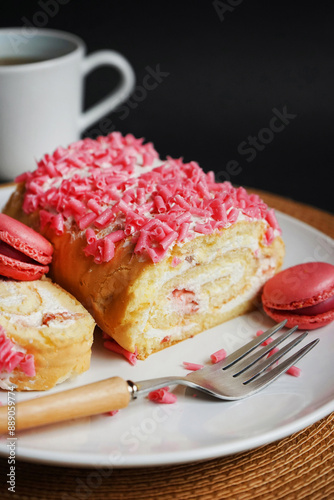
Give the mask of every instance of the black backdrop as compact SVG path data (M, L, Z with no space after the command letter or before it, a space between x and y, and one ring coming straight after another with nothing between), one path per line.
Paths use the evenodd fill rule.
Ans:
M2 4L1 26L37 25L74 32L85 40L88 52L106 48L117 50L127 57L135 69L138 87L142 87L149 69L160 72L159 83L154 89L136 90L126 110L111 113L107 121L96 125L85 134L94 136L99 126L106 133L112 128L152 141L162 156L183 157L185 161L197 160L205 171L214 170L220 180L229 179L232 183L255 187L277 193L333 212L333 176L332 169L334 90L334 33L330 2L313 3L267 2L244 0L115 1L111 0L12 0ZM85 106L91 105L117 83L117 73L103 67L87 78ZM39 16L39 12L48 12L47 16Z

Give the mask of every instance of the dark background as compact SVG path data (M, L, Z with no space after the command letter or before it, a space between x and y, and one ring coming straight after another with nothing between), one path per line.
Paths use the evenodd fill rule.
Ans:
M88 53L107 47L121 52L133 65L139 87L143 84L148 67L155 69L159 64L161 72L168 73L155 89L147 91L146 98L138 88L131 100L133 107L128 104L128 113L117 111L108 116L110 122L98 124L85 133L93 137L99 127L104 134L113 128L153 142L161 156L183 157L185 161L197 160L205 171L214 170L220 179L273 192L333 212L333 175L332 170L334 90L334 36L331 2L295 5L291 2L264 2L245 0L213 1L196 0L142 1L12 0L2 5L1 26L36 25L42 18L35 13L54 8L44 27L66 30L81 36L86 41ZM87 78L85 107L90 106L117 84L117 72L103 67ZM285 109L290 116L282 129L273 133L267 130L273 116ZM249 136L257 138L257 150L249 151Z

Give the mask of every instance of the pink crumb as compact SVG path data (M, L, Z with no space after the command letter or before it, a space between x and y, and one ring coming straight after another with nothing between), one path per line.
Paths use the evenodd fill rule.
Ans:
M291 366L287 371L286 373L293 376L298 377L299 377L301 373L301 369L295 366Z
M279 351L280 350L276 347L274 348L268 353L267 358L271 357L273 355Z
M210 355L211 360L213 363L217 363L222 360L225 359L227 353L226 352L224 349L221 349Z
M136 365L137 359L137 348L135 348L135 352L133 353L129 351L128 351L122 347L115 341L111 339L110 340L106 340L104 343L104 347L113 352L123 355L133 366Z
M196 371L201 369L205 366L201 364L197 364L189 362L184 361L183 364L185 368L192 371Z
M170 342L169 341L171 340L171 336L168 335L166 336L162 339L160 343Z
M107 415L113 416L119 412L119 410L114 410L107 412Z
M165 387L160 389L152 391L148 394L148 399L153 402L155 403L166 404L171 404L175 403L177 399L175 395L169 392L169 387Z
M270 337L264 341L264 342L260 345L265 346L271 343L274 339L271 337ZM263 334L264 333L263 330L259 330L256 332L256 336L259 336Z
M181 263L181 259L177 257L174 257L172 260L172 264L171 262L172 267L177 267L177 265Z

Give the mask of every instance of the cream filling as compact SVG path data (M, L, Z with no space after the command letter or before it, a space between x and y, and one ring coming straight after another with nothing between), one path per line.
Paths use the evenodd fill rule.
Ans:
M251 279L249 288L245 292L222 306L219 311L222 313L226 312L235 308L245 301L249 300L256 295L267 280L274 274L274 270L276 265L276 260L272 258L263 259L257 272ZM267 270L272 267L273 271L268 277L268 274L263 275L263 271L267 271Z
M193 328L196 324L197 323L193 323L181 326L176 326L168 329L164 329L154 328L152 327L145 332L144 333L144 337L146 338L163 340L166 336L170 336L174 339L181 337L183 333Z
M249 300L256 296L259 291L268 278L268 274L262 274L272 267L273 269L272 276L276 265L276 262L274 258L261 259L262 260L256 274L251 278L249 287L247 289L244 293L224 304L222 306L219 310L220 314L230 311L237 307L244 302ZM150 339L154 338L162 340L164 337L169 336L174 340L180 338L185 331L191 330L195 323L181 326L177 326L167 329L150 328L143 333L144 337ZM231 268L231 278L235 284L240 279L242 279L244 269L240 263L236 263L232 266L230 265L225 267L233 268L234 273ZM209 307L208 300L203 300L200 294L196 293L194 299L199 305L198 313L204 313L209 311ZM178 307L170 300L170 312L175 311L175 307ZM187 284L183 287L191 291L191 285ZM209 278L204 281L209 282Z
M6 312L6 309L10 306L19 306L28 295L18 293L14 286L11 291L10 284L9 285L9 289L13 295L8 295L4 297L0 297L0 308L4 310L0 314L11 323L20 323L27 327L44 328L50 327L50 326L58 328L66 328L76 320L72 319L68 319L60 321L54 320L49 321L47 325L43 325L43 318L44 314L71 313L71 312L62 306L62 305L52 293L43 286L38 286L38 282L35 283L36 290L42 301L41 308L30 313L26 314L19 314Z
M205 294L201 294L201 285L212 281L217 278L217 272L209 274L204 272L201 278L196 277L196 280L190 281L188 278L186 282L181 279L178 285L178 289L185 289L194 292L196 296L195 300L200 306L199 312L203 312L209 308L209 299ZM205 260L205 264L209 263L218 257L236 249L243 248L247 248L254 252L260 248L258 238L241 234L212 253L209 258ZM161 289L168 281L178 276L182 277L187 270L197 265L198 262L202 260L201 255L203 251L201 247L194 250L192 262L188 262L185 258L178 266L167 271L163 275L157 282L157 289ZM234 265L226 264L226 266L222 266L220 277L228 274L232 275L232 282L235 283L242 278L243 273L242 264L238 263ZM139 329L143 332L150 317L154 318L159 315L158 311L147 309L142 315L141 328ZM170 312L174 312L176 306L174 301L170 301L165 305ZM164 336L169 335L167 331Z

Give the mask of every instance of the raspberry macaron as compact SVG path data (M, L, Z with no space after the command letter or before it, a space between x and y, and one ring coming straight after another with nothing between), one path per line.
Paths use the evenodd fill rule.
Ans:
M334 320L334 266L328 263L320 262L310 262L294 266L280 272L266 282L263 291L262 298L262 302L264 310L269 316L277 322L287 319L286 326L290 328L294 326L298 325L299 329L315 329L326 325Z
M52 259L53 248L49 241L41 235L29 227L18 221L4 214L0 214L0 275L22 281L30 281L38 279L48 272L49 268L48 265Z

